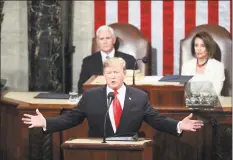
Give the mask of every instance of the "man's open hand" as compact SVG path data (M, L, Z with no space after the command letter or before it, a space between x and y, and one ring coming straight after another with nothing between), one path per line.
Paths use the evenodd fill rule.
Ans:
M29 128L40 127L45 127L46 123L46 121L42 114L40 113L38 109L36 109L36 114L38 115L33 116L35 115L25 114L23 115L26 117L22 118L23 123L26 124L30 125Z

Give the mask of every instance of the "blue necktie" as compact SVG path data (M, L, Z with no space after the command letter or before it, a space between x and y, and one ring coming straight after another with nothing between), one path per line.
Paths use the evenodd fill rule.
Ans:
M106 55L106 59L109 59L111 57L107 56Z

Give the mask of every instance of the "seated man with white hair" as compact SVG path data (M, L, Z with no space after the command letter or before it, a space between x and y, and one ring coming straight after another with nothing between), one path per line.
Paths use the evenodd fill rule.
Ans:
M92 54L92 55L85 57L83 60L80 76L78 83L78 92L80 96L83 92L83 84L93 75L102 75L103 73L103 64L106 59L114 57L119 57L123 58L126 62L126 69L132 69L134 68L134 64L136 60L133 56L119 51L115 50L114 45L116 41L116 37L114 33L114 31L110 26L104 25L100 27L99 27L96 32L96 37L97 43L100 49L100 51Z

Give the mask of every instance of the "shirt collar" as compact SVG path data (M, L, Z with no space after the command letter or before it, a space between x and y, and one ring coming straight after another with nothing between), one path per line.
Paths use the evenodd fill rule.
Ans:
M115 51L114 47L110 53L108 53L108 54L102 51L99 52L101 52L101 56L105 58L107 57L105 56L109 56L110 58L114 57Z
M119 95L120 93L120 95L125 93L126 91L126 87L124 83L117 91ZM115 91L111 88L107 86L107 96L109 92L113 92Z

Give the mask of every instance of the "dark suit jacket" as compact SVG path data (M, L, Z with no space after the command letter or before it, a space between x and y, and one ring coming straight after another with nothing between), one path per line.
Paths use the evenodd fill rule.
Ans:
M67 129L75 126L83 122L85 118L87 118L89 127L88 133L89 137L103 137L103 129L104 119L107 109L107 105L106 84L105 86L93 88L88 90L84 92L83 96L77 106L73 109L67 113L53 118L46 119L47 126L46 127L48 133L55 132ZM161 131L166 132L173 135L178 135L177 131L177 127L178 121L162 116L159 113L149 102L148 95L141 90L132 87L126 86L126 92L124 106L120 123L115 135L122 135L130 133L134 133L139 131L143 120L147 123L152 127ZM114 136L114 132L108 115L106 125L106 136Z
M93 75L102 75L103 73L103 64L101 54L100 52L97 52L83 59L83 61L80 75L78 83L78 93L80 94L84 93L83 92L82 88L84 83ZM134 64L136 60L135 59L132 55L127 54L117 51L115 51L115 57L119 57L123 58L126 62L126 69L132 69L134 68Z

